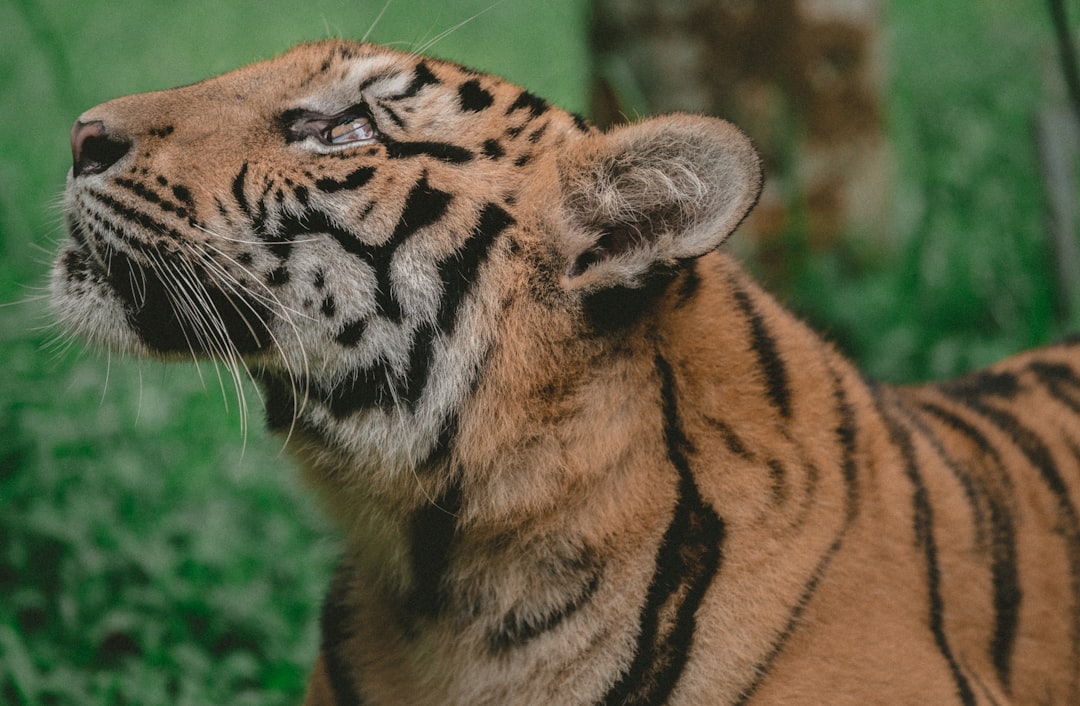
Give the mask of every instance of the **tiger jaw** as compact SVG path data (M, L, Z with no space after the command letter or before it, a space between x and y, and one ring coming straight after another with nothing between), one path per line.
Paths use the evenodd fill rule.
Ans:
M225 359L240 355L250 355L266 349L271 339L267 323L269 315L264 304L212 285L215 280L201 265L179 258L177 253L158 247L143 248L137 253L130 254L117 244L104 240L96 250L85 242L69 247L61 261L62 270L53 278L54 297L61 302L70 298L78 309L85 309L84 296L96 289L96 296L120 312L109 317L109 325L89 328L85 335L106 344L167 357L188 354L198 357L209 355ZM237 280L232 286L238 290L244 284ZM76 233L82 229L76 224L72 231ZM126 326L117 326L117 321L125 322Z

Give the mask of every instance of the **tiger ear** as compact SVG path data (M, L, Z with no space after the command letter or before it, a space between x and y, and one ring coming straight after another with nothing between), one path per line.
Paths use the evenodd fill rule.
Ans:
M639 287L654 269L703 255L721 245L755 204L762 186L761 162L749 139L731 124L717 119L674 114L622 127L595 138L560 163L563 210L569 224L562 244L567 261L567 286L586 291L616 286Z

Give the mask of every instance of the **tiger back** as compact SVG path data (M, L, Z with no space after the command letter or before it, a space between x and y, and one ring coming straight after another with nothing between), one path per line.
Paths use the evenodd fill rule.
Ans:
M322 643L306 704L1066 704L1080 702L1080 344L1069 342L1021 355L956 382L904 389L874 383L764 292L719 247L753 206L761 187L760 164L749 141L727 122L697 116L667 116L602 132L512 84L453 64L364 44L323 41L191 86L116 99L86 111L72 129L73 164L65 200L69 235L52 273L53 306L63 326L103 346L167 359L212 357L260 384L269 427L279 433L343 534L343 555L321 611Z

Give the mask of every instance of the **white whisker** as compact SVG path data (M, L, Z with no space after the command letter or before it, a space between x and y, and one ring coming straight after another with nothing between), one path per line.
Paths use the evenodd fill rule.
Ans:
M253 272L230 256L214 246L206 244L212 250L231 262L246 274L266 292L269 298L256 297L270 306L271 310L277 309L278 316L291 330L299 347L301 368L298 375L280 342L267 324L263 322L264 329L268 332L275 347L281 354L281 358L293 388L294 409L293 422L306 407L308 401L309 387L306 381L310 378L309 360L300 330L291 315L299 316L314 321L313 317L285 306L269 286L262 282ZM213 266L218 276L231 291L239 295L254 293L240 282L219 263L207 259L207 264ZM295 385L299 379L305 381L302 396ZM286 442L293 431L291 426Z
M372 32L376 27L391 4L393 0L386 0L386 1L382 8L369 27L361 39L362 42L366 42Z
M200 230L214 237L214 238L247 245L264 246L267 244L263 241L258 239L249 239L237 238L223 235L207 228L200 224L195 224L196 229ZM293 244L302 243L317 242L318 238L312 238L308 239L302 239L290 240L289 243Z
M428 51L438 43L454 32L470 23L479 17L501 4L505 0L497 0L493 4L462 21L444 30L423 44L415 50L415 54L423 54Z

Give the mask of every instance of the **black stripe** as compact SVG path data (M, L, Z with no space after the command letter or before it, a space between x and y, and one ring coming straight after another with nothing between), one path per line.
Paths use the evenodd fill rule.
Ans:
M262 370L256 370L255 376L263 392L265 420L267 428L273 432L288 431L296 421L294 416L297 406L290 386L282 378Z
M1071 409L1075 414L1080 415L1080 378L1072 368L1064 364L1055 364L1044 362L1034 362L1029 366L1039 381L1054 398Z
M432 224L442 218L453 199L453 195L430 186L426 172L413 186L406 198L405 205L393 232L391 241L399 244L419 229Z
M246 161L232 181L232 192L239 208L246 216L251 217L251 213L245 192L245 187L246 177L249 167Z
M399 398L407 404L411 409L415 410L429 378L434 351L434 341L437 331L435 327L425 323L415 332L413 343L409 352L409 361L405 376L398 386Z
M698 262L696 259L687 261L682 268L681 279L677 289L678 301L675 308L679 308L690 302L696 295L699 291L702 279L698 271Z
M432 469L436 468L449 457L454 442L457 436L458 428L458 417L456 411L450 410L442 422L438 437L425 458L419 465L419 469ZM479 371L486 368L483 360L473 366L472 370L468 374L467 391L464 397L468 399L475 390L481 379ZM490 348L484 355L485 359L490 352Z
M546 132L549 124L545 123L528 135L527 141L533 144L538 143L542 138Z
M331 388L327 388L313 381L305 380L301 384L311 402L321 404L338 420L346 418L354 413L375 408L386 410L392 409L396 394L401 394L397 388L391 389L395 375L393 368L389 362L379 359L365 368L354 371L344 380L336 384ZM271 426L272 429L281 430L281 426Z
M965 376L956 380L943 383L938 387L954 398L965 398L991 396L999 397L1005 399L1013 399L1020 391L1020 385L1016 375L1010 372L979 371Z
M751 460L755 457L748 449L731 427L726 423L718 419L706 416L704 420L718 431L719 431L729 451L743 459Z
M750 296L734 279L730 278L730 286L737 305L746 318L751 330L751 344L758 358L759 364L765 376L766 390L769 399L785 419L790 418L792 412L791 407L789 380L785 364L779 355L775 339L768 330L763 317L754 306Z
M415 96L422 88L428 85L436 85L440 83L439 79L435 76L425 62L421 61L415 68L413 77L410 84L404 92L391 97L391 100L399 100Z
M424 506L416 512L412 519L410 533L410 560L413 582L405 605L408 633L416 629L415 620L436 617L444 612L448 598L445 582L445 576L450 564L451 554L457 529L457 517L462 501L462 490L459 476L455 477L437 500Z
M283 213L280 228L280 238L284 240L294 240L300 236L313 233L327 234L334 238L347 253L372 261L371 253L379 247L369 245L360 240L359 235L336 225L325 212L317 210L310 210L296 216L290 212Z
M1074 657L1080 657L1080 518L1070 497L1068 488L1058 471L1051 451L1039 436L1010 413L987 404L978 395L960 396L957 401L995 426L1019 449L1035 469L1057 503L1056 531L1062 535L1065 542L1073 602L1070 635Z
M349 609L348 592L349 568L344 561L340 561L323 604L320 618L321 648L324 666L334 698L334 706L363 706L363 701L355 684L349 666L350 660L346 658L347 650L342 649L347 641L353 637L352 631L348 628L349 622L353 617Z
M385 140L386 153L388 157L396 159L410 158L420 155L425 155L444 162L458 164L469 162L474 158L474 154L469 150L463 147L449 143L429 141L401 142Z
M813 597L832 560L841 548L848 532L857 517L859 504L859 483L855 461L856 445L855 415L845 392L841 378L833 371L834 398L839 419L835 432L841 451L840 467L845 481L845 514L843 523L835 538L820 559L798 600L793 607L787 623L775 640L763 659L754 667L752 682L742 689L735 702L735 706L742 706L750 700L769 675L773 664L794 632L803 614Z
M509 651L510 649L523 646L540 635L553 630L586 603L594 594L599 584L599 576L595 576L583 586L581 592L571 597L567 604L539 618L525 618L515 615L506 616L500 630L489 638L490 647L493 652L500 653Z
M140 182L124 178L117 178L113 181L118 185L130 191L162 211L176 214L178 218L186 219L190 216L187 207L163 197Z
M448 459L458 431L458 415L452 411L443 421L437 438L426 456L418 466L419 470L433 469Z
M153 234L165 236L174 241L182 241L186 240L185 236L175 229L139 210L131 208L105 193L91 192L89 197L101 204L122 220L136 224L142 229ZM134 248L144 248L145 241L130 235L101 220L96 221L107 226L110 232Z
M324 71L328 69L335 55L342 60L348 61L359 57L352 45L341 43L342 44L337 44L332 53L324 63L325 69L321 69Z
M439 329L425 325L415 332L405 376L397 382L393 390L389 381L397 378L387 361L380 361L366 369L356 371L350 378L331 390L320 391L313 386L313 397L325 403L336 418L343 418L363 409L388 407L396 397L415 407L426 385L430 371L434 340L441 333L449 336L455 329L461 301L476 280L477 274L498 234L513 222L513 218L497 205L487 204L483 209L471 236L459 251L439 264L440 275L444 283L444 294L436 320ZM364 258L376 272L379 288L376 298L382 313L391 319L400 318L401 308L391 295L389 268L394 249L415 230L402 224L418 227L438 217L451 195L431 189L423 178L414 188L398 228L388 243L382 246L366 246L347 232L337 228L316 212L302 222L314 232L325 231L331 233L349 251ZM366 327L365 319L346 322L337 337L338 343L348 347L358 345ZM438 205L432 208L428 198L434 198Z
M669 460L678 473L678 499L672 520L664 535L656 556L656 566L639 619L640 627L633 658L600 702L605 705L660 704L671 694L688 660L696 627L696 612L721 563L725 529L724 522L702 498L694 480L687 457L693 448L682 429L679 417L672 369L665 359L657 352L656 365L661 381L664 429Z
M251 217L253 230L257 236L269 243L269 248L278 258L283 259L287 258L291 249L291 242L280 230L269 232L266 226L269 214L267 206L267 199L273 187L273 181L268 181L257 201L257 210Z
M290 242L300 235L311 233L324 233L333 237L346 252L364 259L374 270L377 282L376 302L383 315L396 322L400 322L402 313L399 302L394 298L390 280L390 263L397 247L419 229L438 221L445 213L453 197L449 193L430 187L425 173L411 188L391 238L382 245L371 245L363 242L358 234L335 225L326 213L316 210L309 210L299 216L288 212L283 214L277 237L282 241Z
M535 580L547 582L543 587L544 593L557 592L568 596L563 604L545 612L530 606L531 610L516 608L505 615L498 629L490 634L488 640L490 650L497 654L521 647L537 637L558 627L591 599L599 586L601 574L598 561L587 549L571 556L556 556L547 560L537 568Z
M382 314L393 321L400 323L402 314L400 305L393 296L390 278L390 263L395 249L418 230L436 222L445 214L453 198L451 194L430 186L425 173L412 187L406 199L403 209L390 240L384 247L369 249L368 257L377 275L378 290L376 294L376 301Z
M933 535L933 511L927 489L921 477L911 434L888 410L876 389L874 402L880 418L886 426L892 443L900 453L904 463L904 471L913 488L913 529L917 546L922 548L926 567L927 595L929 603L929 627L939 651L946 662L953 679L959 698L965 706L975 706L975 698L967 679L956 660L946 636L943 618L944 605L940 590L941 574L938 560L936 542Z
M646 310L656 302L667 290L676 275L675 269L661 266L649 273L640 287L613 286L600 289L586 296L582 302L583 312L590 326L602 334L609 334L640 321Z
M506 115L509 115L515 111L521 109L528 109L530 113L530 119L538 117L548 110L549 106L547 101L527 91L522 91L514 102L506 111Z
M309 204L309 195L308 188L303 185L296 185L293 191L294 196L303 208L307 208Z
M774 503L779 504L783 503L787 496L786 470L783 464L779 460L771 459L766 462L771 489L770 491Z
M576 113L571 113L571 116L574 122L575 127L581 132L588 133L592 131L592 127L584 117Z
M486 260L497 235L515 222L514 218L499 206L493 203L487 203L482 208L477 223L465 245L451 256L441 261L438 265L439 276L442 282L443 294L437 319L440 328L444 334L449 335L454 332L462 300L476 281L480 268Z
M390 388L391 382L395 377L394 369L389 362L380 359L366 368L355 372L347 379L326 390L313 384L310 386L313 399L323 402L336 419L343 419L359 411L375 408L391 409L395 396Z
M272 287L279 287L289 282L291 278L291 274L287 267L282 265L270 271L266 276L266 283Z
M395 77L400 73L394 70L384 70L368 77L360 83L357 89L358 93L362 93L376 83L380 81Z
M389 106L380 102L379 107L394 124L401 130L407 130L404 120ZM386 139L384 135L384 140Z
M361 187L367 183L375 174L375 168L370 166L363 166L346 175L345 179L337 180L330 178L320 178L315 183L316 188L326 193L331 193L343 190L353 190Z
M436 320L437 326L421 326L415 333L409 357L409 365L403 387L399 392L400 397L415 409L429 378L435 338L441 334L445 337L451 336L455 330L462 300L476 280L479 269L482 265L497 235L514 222L512 217L499 206L489 203L482 210L477 224L463 246L452 255L439 263L438 268L443 285L443 294Z
M182 185L173 185L171 188L173 194L176 199L190 208L194 208L194 203L193 198L189 189Z
M991 575L995 616L993 633L989 650L1000 681L1007 689L1011 679L1011 660L1014 648L1022 594L1018 576L1015 531L1009 500L1013 493L1012 482L1005 469L998 452L984 435L957 415L934 403L925 402L920 405L920 409L936 418L953 430L967 437L982 452L989 456L996 470L996 489L990 487L980 478L974 478L946 452L941 442L931 430L917 420L913 420L938 455L963 486L979 527L980 543L989 542L991 560ZM987 520L990 526L989 538L984 527Z

